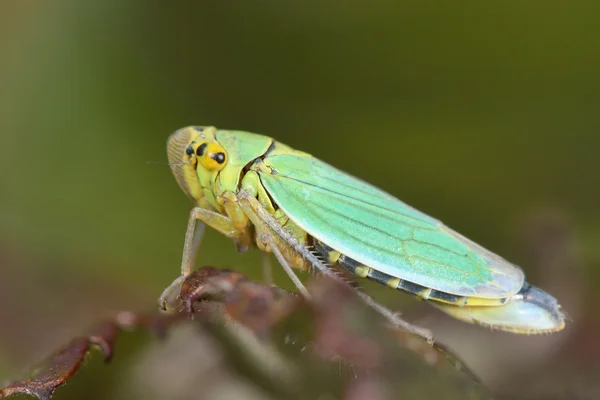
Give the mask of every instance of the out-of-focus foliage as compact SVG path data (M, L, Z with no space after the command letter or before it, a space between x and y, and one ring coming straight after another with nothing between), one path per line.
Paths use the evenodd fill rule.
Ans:
M315 155L394 194L524 268L531 282L557 296L572 320L563 333L547 337L516 337L455 322L395 291L365 283L365 289L419 325L431 329L439 341L451 347L500 398L597 398L600 321L597 292L600 287L600 156L599 2L593 0L506 2L395 2L385 3L300 1L222 2L201 1L172 4L150 0L85 2L76 0L11 0L0 3L0 278L0 380L14 375L100 318L121 309L146 309L178 273L184 231L190 204L177 187L165 163L165 139L171 131L188 124L207 124L260 132ZM122 371L135 366L124 361L113 368L90 367L91 373L78 376L59 398L119 398ZM236 254L231 243L213 231L207 233L198 262L234 267L254 279L260 279L260 253ZM141 343L123 341L123 358ZM282 272L276 270L277 285L292 288Z
M119 329L147 328L163 335L187 314L199 321L204 341L195 336L179 342L180 347L210 347L209 351L198 353L191 368L173 354L161 359L156 358L154 364L171 363L171 373L149 381L144 389L137 389L138 397L149 399L175 398L220 399L226 398L263 399L316 399L325 398L385 400L399 397L408 398L484 399L490 397L457 359L436 345L432 346L422 339L391 327L385 328L381 316L374 314L348 286L324 278L311 284L312 301L308 303L298 296L274 287L249 281L243 274L204 266L188 277L184 283L181 296L187 313L147 316L121 312L113 319L101 324L88 336L75 339L32 372L30 377L0 389L0 399L16 394L30 394L42 400L49 400L57 388L71 378L80 367L93 345L100 346L106 358L111 357ZM163 390L163 381L168 387L171 382L191 372L196 378L172 392ZM152 365L141 365L139 370L147 369ZM425 376L430 384L422 385ZM414 375L424 376L415 381ZM210 375L202 371L210 368Z

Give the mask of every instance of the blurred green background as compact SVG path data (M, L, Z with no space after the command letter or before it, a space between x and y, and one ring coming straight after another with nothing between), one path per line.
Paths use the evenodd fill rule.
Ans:
M598 393L600 320L598 293L600 286L600 44L599 3L595 1L461 2L399 2L315 1L207 2L33 0L0 2L0 302L0 380L7 379L103 317L121 309L151 310L161 290L177 276L190 203L177 186L166 163L165 140L172 130L192 124L247 130L269 135L372 182L523 267L531 281L557 296L572 319L564 333L548 337L515 337L455 322L407 297L369 285L368 289L424 326L452 348L501 396L532 397L545 393ZM209 231L198 263L233 268L260 279L260 253L237 254L229 240ZM290 287L280 273L277 283ZM97 393L99 399L120 395Z

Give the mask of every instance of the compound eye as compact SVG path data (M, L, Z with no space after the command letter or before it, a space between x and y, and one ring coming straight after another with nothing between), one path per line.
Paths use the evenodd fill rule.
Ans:
M207 143L202 143L196 150L196 154L199 156L203 156L206 149L208 145Z

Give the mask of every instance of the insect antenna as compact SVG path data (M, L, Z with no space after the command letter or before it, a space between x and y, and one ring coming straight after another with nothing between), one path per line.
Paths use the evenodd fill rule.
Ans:
M178 163L163 162L151 161L146 161L146 164L155 165L167 165L172 167L174 166L178 166L189 165L190 163L190 161L186 161Z

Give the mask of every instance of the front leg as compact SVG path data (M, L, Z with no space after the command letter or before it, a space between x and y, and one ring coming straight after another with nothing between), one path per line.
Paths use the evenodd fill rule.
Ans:
M159 307L166 311L169 300L177 291L184 280L191 272L194 264L198 248L204 232L204 226L207 225L228 237L235 240L238 250L247 248L249 244L250 238L245 227L238 227L230 217L222 215L216 212L199 207L196 207L191 210L186 231L181 266L181 275L172 282L163 292L159 298Z

